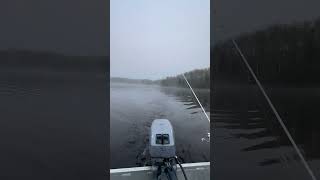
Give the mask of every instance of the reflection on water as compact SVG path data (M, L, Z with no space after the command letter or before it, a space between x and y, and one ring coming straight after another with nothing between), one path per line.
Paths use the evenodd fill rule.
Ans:
M216 165L214 169L214 174L215 178L228 179L284 179L310 179L310 176L303 165L296 152L265 99L256 85L249 81L248 74L244 66L238 65L237 72L227 73L219 72L215 74L213 101L213 105L212 118L214 122L213 151L213 161ZM309 163L316 176L320 177L319 145L320 140L319 130L319 123L317 113L320 102L319 87L300 87L302 88L284 87L264 84L267 92L284 121L291 134ZM227 172L232 170L232 174Z
M214 158L215 167L214 172L216 177L223 177L226 179L230 179L238 177L253 179L285 179L308 178L308 175L298 158L288 139L279 124L270 111L265 111L266 107L259 103L262 99L254 94L259 94L258 90L254 87L242 88L238 87L233 90L224 89L222 93L219 89L214 96L216 102L213 106L217 108L213 112L214 127L215 132L212 141L214 142L213 155L218 154ZM231 174L226 174L226 169L237 169Z
M173 126L175 133L175 139L177 146L177 155L181 158L183 162L201 162L210 160L210 154L209 143L201 140L210 132L210 125L192 95L190 89L184 88L163 87L152 85L131 84L117 83L111 83L110 103L111 107L110 111L111 115L110 131L111 157L111 168L130 167L148 165L148 154L149 132L151 124L154 119L161 118L169 119ZM204 107L209 111L209 90L197 90L196 92Z
M191 92L190 89L186 88L165 87L164 88L163 86L160 90L167 95L175 97L177 101L184 103L184 105L189 106L188 109L200 108L200 107L195 98ZM195 92L199 100L204 108L205 108L206 112L208 112L210 108L210 90L208 89L194 89ZM195 113L198 113L200 111L195 111Z
M320 87L307 87L305 88L269 88L269 93L275 104L277 106L281 116L285 119L285 123L297 144L299 144L307 160L312 161L320 158L320 134L319 130L320 128L320 124L318 114L319 109L320 105ZM313 166L314 171L319 172L320 164Z

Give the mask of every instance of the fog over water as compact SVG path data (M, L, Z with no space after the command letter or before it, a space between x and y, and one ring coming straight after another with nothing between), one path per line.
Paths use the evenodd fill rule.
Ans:
M110 77L122 77L134 79L149 79L154 80L176 75L197 69L210 67L210 0L163 0L159 1L139 0L111 0L110 39ZM210 161L210 143L204 140L210 131L210 124L201 110L187 85L183 87L166 87L159 85L131 84L111 82L110 87L110 122L111 168L120 168L150 165L150 158L148 154L149 135L151 123L155 119L164 118L169 120L173 125L177 147L177 154L183 162L205 162ZM210 108L209 103L210 89L196 90L200 100L204 105L208 114Z
M1 145L0 154L0 173L1 179L19 180L17 179L49 180L58 179L62 180L71 179L103 179L108 172L104 171L110 168L107 159L109 153L105 144L109 144L108 131L109 105L108 101L109 89L107 82L109 75L109 50L108 46L109 36L109 22L107 1L93 0L58 0L54 1L38 0L1 0L0 5L0 116Z

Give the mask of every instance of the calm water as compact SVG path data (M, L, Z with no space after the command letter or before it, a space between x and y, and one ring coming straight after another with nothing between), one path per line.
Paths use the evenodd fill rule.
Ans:
M110 122L110 128L111 168L117 168L141 166L148 164L148 152L147 148L149 140L148 137L151 124L154 119L161 118L165 118L170 120L173 126L175 133L175 138L177 150L177 155L185 162L197 162L210 161L210 143L204 139L210 131L210 124L192 96L190 89L184 88L168 88L151 85L115 83L111 83L110 88L110 113L111 117ZM210 94L209 90L197 90L196 92L200 100L206 108L209 114Z
M106 90L105 76L101 73L98 78L93 74L88 74L62 73L26 72L22 73L17 71L11 73L0 71L0 112L1 116L0 127L0 140L1 144L0 155L0 169L1 179L71 179L100 179L104 178L106 165L106 150L105 145L107 141L106 132L107 115Z
M213 176L218 179L272 179L276 180L291 179L303 180L307 179L311 179L309 175L280 125L256 85L245 83L247 79L228 79L218 75L214 86L212 119L214 128L214 133L212 136L213 146L212 153L214 166L213 171ZM318 115L320 104L320 88L304 88L274 87L266 86L267 92L284 121L286 125L311 167L317 178L320 178L320 124Z

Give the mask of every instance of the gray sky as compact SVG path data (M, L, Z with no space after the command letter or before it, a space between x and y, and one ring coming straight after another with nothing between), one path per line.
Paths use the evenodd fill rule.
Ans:
M210 67L210 0L111 0L110 15L110 49L111 77L120 77L156 79L177 74L197 68Z

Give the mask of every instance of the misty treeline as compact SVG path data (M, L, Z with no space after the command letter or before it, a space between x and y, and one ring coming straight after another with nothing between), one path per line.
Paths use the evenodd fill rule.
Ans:
M7 50L0 50L0 70L5 71L21 71L44 72L86 72L103 73L109 70L108 65L108 56L78 56L66 55L52 52L40 51L22 50L11 49Z
M110 80L112 82L128 83L130 83L137 84L135 83L144 84L155 84L156 82L151 80L145 79L131 79L127 78L115 77L111 77Z
M185 73L184 74L190 84L193 88L210 88L210 68L207 68L203 69L198 69ZM184 78L182 74L179 75L165 78L166 79L159 80L159 84L163 86L173 86L184 87L188 87Z
M182 74L175 76L167 77L163 79L156 80L140 79L135 79L116 77L111 77L110 81L113 82L128 83L132 83L145 84L152 85L150 84L165 86L186 87L188 87L185 80L184 79ZM210 88L210 71L209 67L204 69L198 69L184 73L187 79L193 88Z
M311 84L320 83L320 18L313 21L283 25L274 25L268 28L251 33L244 34L235 38L235 39L241 50L256 74L261 81L271 83L289 83L287 84L306 83ZM230 39L229 41L219 42L211 49L214 69L218 73L236 74L240 72L240 68L245 68L240 56L237 52Z

